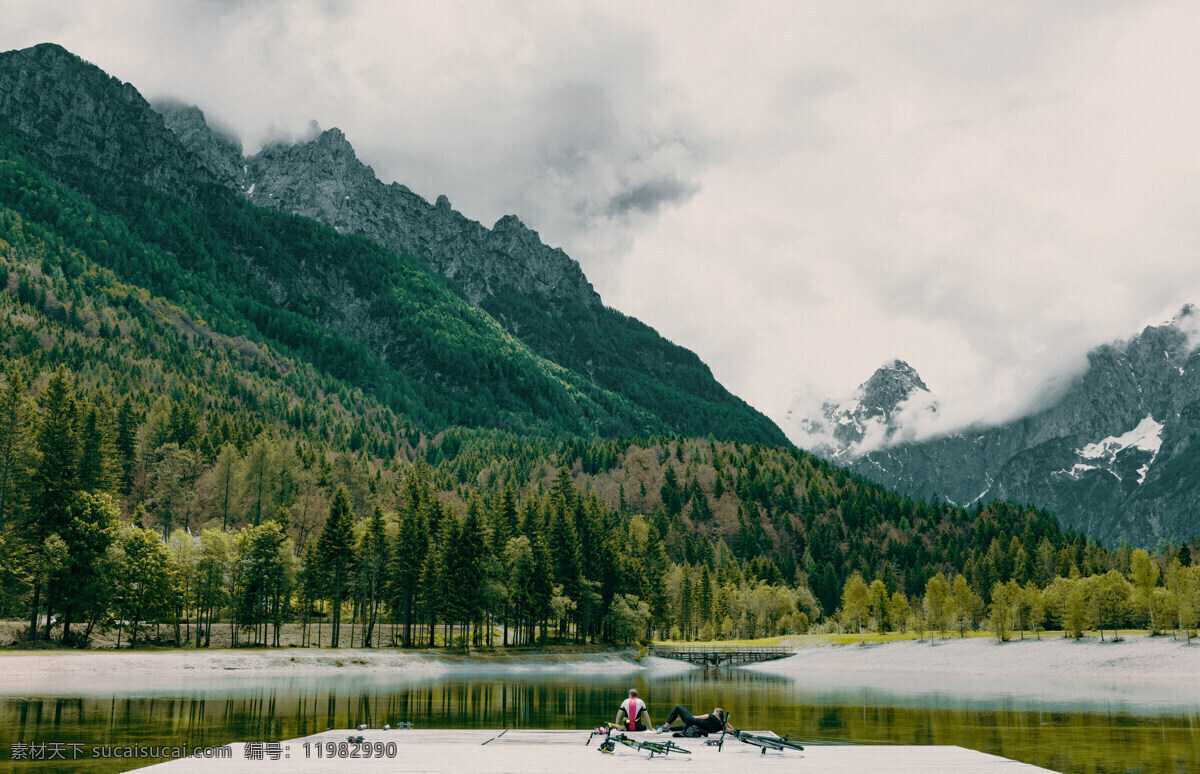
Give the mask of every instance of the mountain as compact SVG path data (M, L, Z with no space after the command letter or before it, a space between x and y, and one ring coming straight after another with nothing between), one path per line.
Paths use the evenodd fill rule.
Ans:
M1173 320L1147 328L1129 340L1102 346L1089 353L1087 369L1053 405L1003 426L978 428L923 442L898 442L871 449L856 449L852 432L840 436L851 441L835 448L839 460L864 476L913 496L937 497L968 505L1000 499L1034 504L1056 513L1064 524L1110 544L1128 540L1137 545L1152 546L1162 539L1177 542L1200 535L1200 385L1200 354L1196 350L1200 312L1188 305Z
M235 142L208 127L199 108L172 103L157 105L165 123L216 178L255 205L309 217L343 233L367 236L400 255L407 256L446 279L448 286L469 303L485 311L538 354L629 400L634 405L663 420L671 431L693 436L714 435L786 445L786 437L772 422L723 388L696 354L667 341L643 323L605 306L577 263L560 249L546 246L536 233L511 214L499 219L490 229L453 209L444 195L431 204L399 182L386 185L358 157L343 133L334 127L298 144L272 144L246 159Z
M845 584L859 575L914 599L936 573L961 573L984 605L998 582L1051 584L1056 576L1126 571L1131 557L1061 530L1053 513L999 501L976 509L912 500L794 447L672 436L677 426L642 398L677 396L682 411L704 409L694 367L669 384L627 365L628 384L613 390L538 353L425 266L376 242L273 207L256 206L239 144L181 111L173 133L137 92L54 45L0 55L0 451L0 613L60 624L64 643L79 643L72 633L131 620L124 589L134 582L160 598L142 609L166 632L213 602L195 583L180 598L171 578L189 571L189 542L217 548L229 573L270 556L278 605L241 604L243 587L217 615L237 631L266 631L267 609L275 621L306 619L317 597L343 600L343 590L326 585L316 547L342 543L346 516L364 521L358 556L365 558L392 533L401 558L387 566L390 614L450 629L483 616L535 629L611 640L620 631L692 629L750 638L795 628L838 608ZM862 389L852 422L902 422L926 388L912 369L896 362ZM631 323L622 330L632 358L695 358ZM537 251L536 236L513 221L475 234L516 256ZM689 421L735 435L756 425L727 401ZM1086 450L1095 461L1152 446L1153 425ZM110 539L164 556L143 574L105 547ZM361 611L375 599L362 582L354 590ZM206 146L205 154L182 145L184 135ZM327 133L324 143L349 148Z
M902 360L894 360L882 366L846 399L841 401L825 401L816 416L805 416L803 404L794 403L787 413L784 426L791 428L797 442L815 453L840 461L895 442L911 412L937 413L937 404L928 388L914 368Z
M694 354L666 342L643 325L604 308L582 349L628 345L623 365L596 367L609 377L610 388L587 373L549 360L515 337L484 310L463 300L461 281L452 293L445 279L393 248L255 203L255 192L241 192L239 179L249 173L237 143L209 129L197 112L184 132L185 115L173 121L178 136L136 91L58 46L47 44L0 54L0 152L6 160L3 204L24 221L49 229L122 282L163 298L215 333L270 348L362 391L399 413L410 427L433 431L458 425L612 436L685 432L751 441L783 438L773 424L724 390ZM424 214L436 218L414 243L436 242L443 257L469 253L482 238L494 253L555 256L512 218L490 231L466 221L444 205L422 204ZM328 132L308 151L332 154L375 180L336 132ZM256 163L266 186L289 191L286 176L265 150ZM648 359L673 379L661 382L638 366ZM553 272L545 271L545 293L554 293ZM612 334L604 327L609 319L627 321ZM572 303L564 285L563 305L570 309L592 307ZM590 289L575 266L575 289ZM546 328L564 324L562 317L547 319ZM532 273L538 263L531 257L524 266Z

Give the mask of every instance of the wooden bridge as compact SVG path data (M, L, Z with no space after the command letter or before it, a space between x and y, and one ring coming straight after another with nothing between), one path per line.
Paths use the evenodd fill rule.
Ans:
M661 657L687 661L694 664L715 667L726 665L739 665L779 659L791 656L794 652L793 648L782 646L724 646L702 645L653 645L650 649L650 654Z

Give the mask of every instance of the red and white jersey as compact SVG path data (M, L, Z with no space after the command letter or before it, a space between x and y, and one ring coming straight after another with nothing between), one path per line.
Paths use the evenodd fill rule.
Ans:
M627 719L626 724L629 730L634 730L640 714L646 709L646 704L640 698L634 697L630 697L621 703L621 708L625 713Z

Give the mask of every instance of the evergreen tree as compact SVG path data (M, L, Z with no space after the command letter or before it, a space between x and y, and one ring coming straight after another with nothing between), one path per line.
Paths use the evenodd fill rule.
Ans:
M69 522L69 507L76 491L78 442L75 424L76 408L71 378L65 367L60 366L51 376L42 397L42 418L37 437L37 463L30 478L29 508L25 533L30 545L36 549L46 545L47 538L65 531ZM41 602L42 584L36 584L32 600L30 639L37 639L37 620ZM52 610L56 600L46 599L47 610Z
M13 509L13 498L23 482L21 475L23 467L22 460L26 451L27 413L24 403L27 386L23 373L18 369L12 369L8 374L7 383L0 401L0 528L5 525Z
M414 607L418 597L418 587L429 544L428 525L425 510L419 501L415 505L411 500L404 512L397 529L390 571L391 607L393 615L400 614L403 618L403 647L411 647Z
M107 610L110 581L107 560L108 550L114 539L119 518L119 508L109 495L101 492L78 493L69 507L70 520L60 535L68 551L65 563L51 579L51 598L59 600L56 607L63 619L62 642L71 643L71 627L74 622L85 621L88 625L84 640L90 635L91 629Z
M328 517L318 539L317 551L328 579L327 593L332 605L331 647L339 647L340 639L341 609L348 590L354 549L354 528L349 496L344 487L339 486L335 492Z
M682 509L682 497L674 469L671 464L667 464L664 471L664 479L660 489L660 493L664 508L669 516L678 516Z
M213 516L220 516L223 530L228 528L231 505L236 502L239 497L235 479L235 462L237 458L237 452L231 444L224 443L217 454L210 509Z
M365 624L363 638L363 647L372 647L374 631L379 605L382 600L390 558L390 549L388 543L382 509L378 505L373 508L371 516L359 541L356 562L361 597L365 608Z
M115 450L119 481L119 489L122 494L128 494L132 489L137 462L137 440L138 420L129 395L125 395L122 399L117 412L115 435Z
M80 430L79 477L78 487L82 491L104 492L115 494L117 489L116 449L107 402L103 400L86 406Z
M477 497L473 497L468 501L466 516L462 526L459 550L461 557L461 568L455 580L463 589L463 608L465 616L464 621L469 625L475 625L475 645L482 645L480 631L484 610L484 591L487 580L486 573L490 563L487 550L488 542L481 513L482 507Z

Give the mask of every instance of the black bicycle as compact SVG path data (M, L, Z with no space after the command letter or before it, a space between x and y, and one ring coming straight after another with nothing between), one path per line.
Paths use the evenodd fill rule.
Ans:
M690 751L675 744L671 741L661 742L646 740L636 740L622 734L610 735L599 745L599 751L604 754L613 754L618 743L632 748L639 751L648 751L650 759L656 755L666 755L672 752L690 754Z
M798 750L804 750L803 746L797 742L789 741L791 734L780 737L774 735L770 736L745 732L740 729L736 729L728 735L744 743L760 748L761 755L770 750L781 751L785 749ZM723 728L720 739L706 741L706 745L718 747L718 751L722 750L724 741L727 733ZM728 722L728 716L725 717L726 723Z

